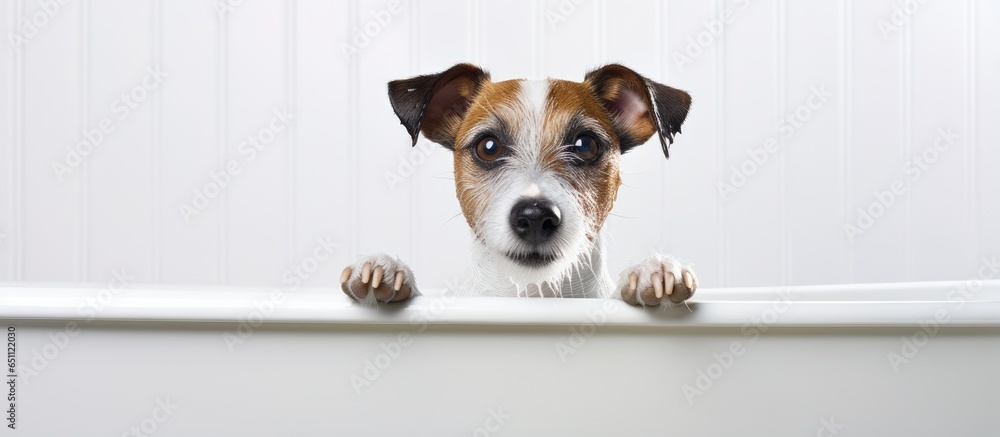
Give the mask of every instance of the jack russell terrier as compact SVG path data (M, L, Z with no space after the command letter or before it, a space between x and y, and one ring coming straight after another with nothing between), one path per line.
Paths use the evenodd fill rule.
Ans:
M657 134L665 157L688 112L691 102L690 94L648 79L619 64L606 65L588 73L582 83L553 79L531 81L522 79L492 82L488 73L470 64L458 64L440 73L389 82L388 91L391 106L415 145L419 134L453 151L456 192L464 216L475 237L470 266L456 292L466 295L609 298L620 299L633 305L656 306L663 302L682 303L693 295L698 283L692 269L670 256L655 254L623 270L616 284L607 271L602 227L616 199L621 180L620 165L621 155ZM412 271L400 260L381 254L362 258L342 272L342 291L362 303L398 302L419 294Z

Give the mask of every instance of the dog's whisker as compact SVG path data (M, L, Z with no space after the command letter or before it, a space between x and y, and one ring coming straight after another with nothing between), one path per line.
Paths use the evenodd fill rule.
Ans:
M614 213L609 213L609 216L613 216L618 218L627 219L638 219L638 217L630 216L626 216Z
M460 212L456 214L447 219L446 221L442 223L442 226L447 224L454 220L456 218L462 215L462 213Z

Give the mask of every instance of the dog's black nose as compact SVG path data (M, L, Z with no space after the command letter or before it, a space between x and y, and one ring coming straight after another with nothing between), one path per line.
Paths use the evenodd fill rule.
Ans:
M538 244L545 242L554 234L560 223L560 214L557 208L545 201L533 199L519 201L512 209L510 220L511 226L516 234L529 243Z

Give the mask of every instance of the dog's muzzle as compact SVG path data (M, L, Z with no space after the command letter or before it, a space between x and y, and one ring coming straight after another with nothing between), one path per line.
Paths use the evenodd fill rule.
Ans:
M561 217L559 209L545 200L535 199L525 199L516 203L512 209L510 217L510 223L514 233L524 241L533 245L539 245L548 241L557 230L561 221Z

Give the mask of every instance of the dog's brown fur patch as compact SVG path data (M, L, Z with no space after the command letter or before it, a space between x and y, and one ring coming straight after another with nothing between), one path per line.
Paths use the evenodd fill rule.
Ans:
M455 141L454 164L456 187L456 194L467 222L472 229L477 233L492 192L483 185L489 177L489 171L476 164L473 155L474 149L461 146L475 139L470 137L476 127L482 125L492 118L498 118L507 126L508 131L517 132L523 122L516 114L524 109L511 106L519 104L517 98L522 89L522 80L509 80L500 82L486 82L482 84L478 93L470 106L460 127ZM509 147L504 143L503 147Z
M587 84L561 80L551 80L547 99L544 128L548 142L562 148L566 130L575 116L594 121L612 143L604 145L605 149L599 160L589 165L577 166L560 161L559 171L575 188L580 202L592 225L587 237L592 240L596 237L611 210L621 183L619 168L619 141L614 131L611 119L590 88Z

